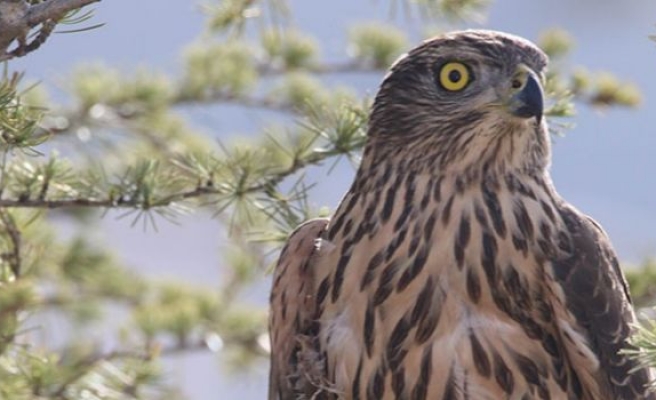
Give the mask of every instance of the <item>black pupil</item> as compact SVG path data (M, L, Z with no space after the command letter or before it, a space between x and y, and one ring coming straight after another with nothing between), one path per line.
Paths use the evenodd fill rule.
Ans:
M461 72L457 70L453 70L449 72L448 77L448 78L451 82L456 83L460 81L462 77Z

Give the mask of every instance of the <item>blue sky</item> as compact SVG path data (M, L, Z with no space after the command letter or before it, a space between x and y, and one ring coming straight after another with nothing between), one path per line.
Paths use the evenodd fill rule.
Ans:
M610 0L499 0L492 3L485 23L464 25L458 27L482 27L506 31L535 40L544 29L559 27L567 29L577 42L569 61L571 66L584 65L594 71L609 71L640 86L644 101L637 110L598 110L582 107L571 121L576 127L555 140L552 175L559 192L572 203L601 222L609 233L622 259L634 262L656 253L656 44L647 37L656 33L656 2L649 0L616 1ZM105 22L106 26L95 31L69 35L55 35L41 50L12 64L14 68L27 71L27 78L41 81L57 92L76 65L99 61L130 71L141 65L173 73L180 71L182 47L201 35L203 19L198 2L182 0L107 1L96 4L95 22ZM215 222L198 216L185 219L180 227L161 222L158 233L129 228L129 223L106 218L97 234L98 238L113 246L121 258L148 274L175 277L196 282L211 282L220 280L221 231ZM340 59L346 52L346 30L357 23L387 18L391 0L349 0L319 1L295 0L290 2L294 11L294 24L314 35L321 43L324 59ZM182 385L186 394L193 400L225 398L260 399L265 398L267 366L264 362L249 373L234 375L224 370L214 355L196 354L167 361L172 381ZM267 113L219 106L190 112L196 122L224 139L246 134L267 125L274 116ZM334 208L351 181L354 169L343 162L334 172L314 171L312 176L322 181L313 194L314 205ZM330 78L336 82L352 85L362 94L374 94L381 77L376 74ZM263 282L248 299L263 304L268 283ZM404 24L410 36L420 38L420 28Z

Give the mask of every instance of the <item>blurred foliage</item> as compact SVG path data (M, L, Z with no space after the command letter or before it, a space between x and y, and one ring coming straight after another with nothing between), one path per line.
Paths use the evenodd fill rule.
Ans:
M480 22L484 19L486 8L491 2L488 0L394 0L390 3L394 9L400 8L405 15L411 18L420 18L424 21L429 22L435 22L436 20L441 22L468 21Z
M392 26L379 23L372 23L364 25L360 25L353 28L350 33L350 37L353 55L360 62L373 68L382 69L389 67L394 60L403 53L405 48L408 46L406 38L402 31Z
M185 76L179 86L184 98L197 99L205 99L223 95L238 96L243 94L251 88L256 83L257 75L253 55L249 48L249 45L238 40L232 40L225 42L205 43L192 45L187 51L185 59L186 63Z
M572 66L567 63L567 55L571 52L575 45L573 38L565 31L559 28L555 28L542 33L536 42L550 56L550 64L546 76L545 92L551 99L551 103L545 114L554 117L569 117L575 114L575 102L584 103L593 106L624 106L633 107L639 105L641 101L640 92L634 84L623 82L611 74L605 73L592 73L580 66Z
M381 76L391 63L411 46L408 37L390 21L360 24L350 29L342 60L327 62L321 58L320 44L307 33L291 27L292 11L284 0L222 0L204 4L208 22L200 37L183 50L180 74L167 74L148 67L127 73L111 66L92 64L74 70L66 83L72 101L63 105L52 102L42 88L21 84L22 75L5 72L0 81L0 382L0 399L172 399L181 397L158 365L162 357L189 351L222 351L237 366L244 366L268 351L265 309L243 305L241 293L270 266L273 252L300 221L329 212L309 206L307 196L314 183L303 173L313 166L329 170L342 157L356 164L364 142L370 99L361 100L352 88L325 79L356 72ZM176 222L191 211L215 216L216 225L231 235L222 253L222 284L201 286L153 279L142 275L107 248L93 232L101 214L121 215L131 223L150 228L162 219ZM593 106L635 106L641 99L636 88L607 73L591 73L566 61L575 43L567 33L558 29L543 33L538 42L552 58L552 67L545 78L553 126L562 128L578 103ZM189 109L209 107L223 104L283 115L285 122L265 127L259 134L221 144L201 130ZM384 3L432 26L484 15L486 0L396 0ZM639 270L630 270L628 277L639 305L653 303L656 271L652 261ZM65 343L56 347L41 338L43 316L53 314L65 321L72 333ZM61 235L61 221L73 226L73 235ZM102 336L91 332L102 325Z
M300 68L307 68L313 66L317 62L318 54L318 44L314 39L295 30L280 30L272 28L263 33L261 41L261 45L267 56L266 64L273 68L289 70Z
M627 282L630 288L634 306L638 311L638 322L634 325L636 330L632 338L632 342L637 348L633 350L625 350L625 352L631 355L643 365L653 369L656 365L656 307L656 264L656 260L652 259L648 259L637 266L630 266L624 269Z
M626 278L632 293L633 300L637 307L642 308L656 305L656 260L652 259L648 259L639 265L631 267L625 269Z

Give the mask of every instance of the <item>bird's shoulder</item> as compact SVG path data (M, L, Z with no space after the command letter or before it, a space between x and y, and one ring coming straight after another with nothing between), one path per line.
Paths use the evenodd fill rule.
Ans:
M310 328L313 309L314 289L312 282L314 275L312 266L318 243L329 222L327 218L318 218L307 221L296 228L290 235L282 251L274 271L270 302L270 311L269 326L271 345L271 362L269 400L276 400L292 398L293 394L306 389L299 372L304 369L308 374L313 367L311 357L303 356L311 352L311 343L306 331Z
M582 334L599 363L599 383L609 389L617 399L652 399L645 393L645 387L649 380L649 371L640 368L623 350L632 347L629 341L634 317L628 285L622 272L615 252L607 235L599 223L563 201L559 206L558 210L563 222L569 243L564 244L558 257L551 262L555 279L562 290L566 307L575 320L575 330Z
M309 265L305 265L315 252L318 241L330 222L329 218L316 218L307 221L298 226L289 236L282 250L274 271L274 293L279 286L283 287L302 276L295 274L301 268L306 269Z
M563 222L569 241L566 250L561 252L554 264L554 272L559 281L570 287L579 289L573 295L587 296L601 286L610 290L606 294L614 296L620 304L625 305L624 309L630 312L630 293L615 252L608 236L600 224L590 217L582 213L572 206L564 202L559 205L558 210Z

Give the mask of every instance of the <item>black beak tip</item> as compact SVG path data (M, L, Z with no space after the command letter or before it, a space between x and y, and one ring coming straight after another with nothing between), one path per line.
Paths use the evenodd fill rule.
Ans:
M526 83L523 89L515 95L517 105L513 111L513 115L523 118L528 118L535 117L537 122L540 123L543 115L544 103L542 88L537 80L533 75L529 75Z

